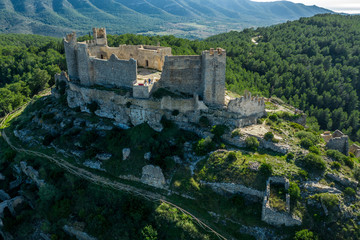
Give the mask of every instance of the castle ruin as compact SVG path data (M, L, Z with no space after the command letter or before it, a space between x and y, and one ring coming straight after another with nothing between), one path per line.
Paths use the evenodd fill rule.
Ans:
M67 102L71 108L78 107L83 111L89 111L89 104L96 102L98 106L94 114L114 119L121 125L136 125L146 122L155 129L161 129L160 121L163 116L180 124L197 123L201 117L207 117L211 124L224 124L234 128L256 123L257 119L265 114L265 106L263 98L253 97L248 92L243 97L235 99L225 95L226 50L220 48L203 51L201 55L189 56L173 56L169 47L141 45L121 45L117 47L109 47L107 43L106 28L93 28L93 39L85 42L77 42L76 33L68 34L64 40L65 51L68 70L68 76L65 72L55 77L57 82L66 81Z

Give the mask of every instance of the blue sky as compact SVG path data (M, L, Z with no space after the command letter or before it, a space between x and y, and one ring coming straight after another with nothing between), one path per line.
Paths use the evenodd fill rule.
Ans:
M289 0L289 1L297 3L302 3L306 5L317 5L317 6L326 8L332 10L336 12L351 13L351 14L360 13L360 1L358 0ZM276 0L253 0L251 1L264 2L272 2Z

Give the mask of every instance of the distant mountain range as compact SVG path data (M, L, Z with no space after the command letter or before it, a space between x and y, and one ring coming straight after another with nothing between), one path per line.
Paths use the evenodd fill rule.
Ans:
M315 6L306 6L285 1L261 3L248 0L0 0L0 32L25 33L30 33L53 36L62 36L66 33L76 30L80 34L87 34L92 27L107 27L109 33L116 33L171 34L184 37L204 37L231 30L240 30L246 27L253 27L270 25L322 13L328 13L332 11Z

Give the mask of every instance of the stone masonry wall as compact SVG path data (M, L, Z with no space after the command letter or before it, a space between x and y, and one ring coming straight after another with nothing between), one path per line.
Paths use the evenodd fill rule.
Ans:
M223 106L225 102L225 81L226 59L226 51L219 48L215 50L210 48L210 51L204 51L202 54L202 81L204 86L203 93L204 102L209 105L219 106Z
M250 92L246 93L245 92L245 96L231 100L230 101L228 105L228 111L238 113L242 115L243 116L249 116L254 115L254 113L261 115L260 117L264 115L265 115L265 106L264 99L262 98L256 97L252 97Z
M129 61L125 60L120 60L114 55L112 55L109 60L105 60L94 58L93 57L90 61L91 66L93 70L93 76L91 76L92 79L96 80L96 84L105 86L118 87L125 87L132 88L133 84L137 77L137 67L135 59L130 59Z
M169 56L165 58L165 63L161 79L159 82L162 88L166 88L172 91L177 91L190 94L197 94L201 96L203 95L203 91L201 73L202 66L201 65L201 56Z

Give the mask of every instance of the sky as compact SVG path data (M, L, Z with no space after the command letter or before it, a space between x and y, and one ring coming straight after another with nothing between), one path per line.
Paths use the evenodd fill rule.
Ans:
M316 5L320 7L326 8L336 12L355 14L355 13L360 14L360 0L289 0L289 1L297 3L302 3L306 5ZM253 0L251 1L262 2L272 2L276 0Z

